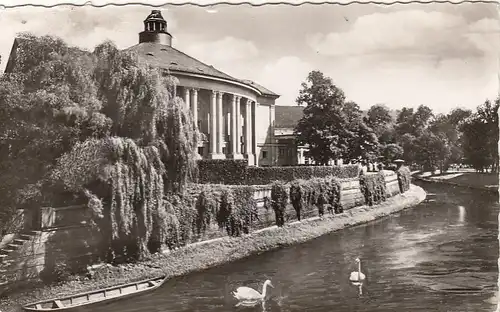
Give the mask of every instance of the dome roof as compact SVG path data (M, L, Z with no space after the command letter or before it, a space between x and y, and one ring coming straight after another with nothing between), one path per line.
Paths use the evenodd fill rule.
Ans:
M235 82L240 83L257 90L264 96L280 97L277 94L252 81L239 79L235 78L180 51L168 45L165 45L153 42L143 42L126 49L125 51L136 53L138 56L140 61L150 65L156 67L172 71L182 72L201 75L228 80Z

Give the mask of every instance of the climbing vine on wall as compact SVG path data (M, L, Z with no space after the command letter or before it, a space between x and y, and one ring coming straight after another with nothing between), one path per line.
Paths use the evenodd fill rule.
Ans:
M378 204L386 200L387 196L387 192L385 178L383 171L381 171L374 174L361 174L359 178L360 189L365 198L365 203L370 206Z
M297 180L291 183L290 188L290 200L297 214L298 219L300 220L300 215L304 209L309 209L313 206L317 207L319 216L324 215L325 209L326 207L330 213L339 213L343 211L341 203L341 184L339 180L331 176L324 178L315 178L308 180Z
M289 198L289 185L284 182L280 181L274 181L271 186L271 206L275 212L276 218L276 226L282 227L285 223L285 213Z

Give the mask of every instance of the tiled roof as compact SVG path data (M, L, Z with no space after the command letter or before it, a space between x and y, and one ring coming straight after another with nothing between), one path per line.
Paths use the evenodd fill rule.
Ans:
M254 88L260 91L264 95L275 97L279 97L279 95L260 85L252 81L239 79L233 77L216 69L212 66L206 64L170 46L147 42L135 45L124 50L137 53L139 57L139 61L142 61L153 66L165 69L195 74L199 74L228 80L241 83ZM15 41L6 67L5 73L11 70L14 61L15 51L20 41L25 39L18 37L13 40ZM81 52L88 53L86 51Z
M275 128L295 128L299 121L303 116L303 111L304 107L298 106L283 106L275 105Z
M170 46L154 43L147 42L138 44L124 50L127 51L134 52L138 54L140 61L143 61L153 66L170 70L203 75L230 80L235 82L239 82L257 89L265 95L278 96L278 95L267 89L251 81L238 79L220 71L215 68L204 63Z
M205 64L170 46L154 43L147 42L138 44L124 50L126 51L135 52L139 55L139 60L156 67L158 67L175 71L179 71L210 76L235 81L239 81L239 80L224 73L216 69L212 66Z
M266 88L261 85L254 82L250 80L241 80L243 83L251 85L259 90L262 94L275 97L279 97L279 95Z

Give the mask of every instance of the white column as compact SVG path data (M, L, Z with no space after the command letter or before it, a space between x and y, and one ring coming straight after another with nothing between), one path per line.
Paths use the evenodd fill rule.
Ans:
M217 134L216 111L216 97L217 93L216 91L212 91L210 110L210 155L212 159L217 158L217 154L216 143L217 139L216 132Z
M252 101L249 99L247 99L245 110L244 126L245 130L245 141L244 148L245 148L244 152L247 158L248 162L248 164L252 166L255 164L254 155L252 151L253 148L252 143L252 118L251 109Z
M255 164L255 166L258 166L259 158L260 157L257 146L258 137L257 136L257 123L258 111L259 103L255 101L253 107L254 105L255 122L252 128L254 136L253 145L253 149L252 153L254 154Z
M220 158L224 158L225 156L223 153L224 137L223 132L224 134L223 127L224 123L223 114L223 94L222 92L218 92L217 99L217 155L218 153Z
M231 141L231 153L233 156L236 152L236 115L235 117L236 111L236 96L234 95L232 96L231 109L231 115L230 113L231 119L231 124L230 122L231 128L231 133L230 137Z
M237 128L239 123L238 120L238 113L239 97L235 95L232 96L231 111L231 148L232 148L231 152L233 159L241 159L242 157L241 153L239 153L238 143L239 141L238 132L239 134L238 128Z
M193 119L197 129L198 125L198 89L194 88L193 91L192 106L191 104L193 115Z
M242 134L241 115L241 97L237 96L236 99L236 150L235 154L241 154L241 138Z
M190 109L190 88L184 87L184 101L187 108Z

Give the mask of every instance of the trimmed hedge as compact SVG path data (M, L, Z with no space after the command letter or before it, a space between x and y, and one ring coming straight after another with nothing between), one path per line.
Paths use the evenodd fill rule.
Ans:
M267 185L276 181L291 182L297 180L309 180L315 178L325 178L329 176L333 176L340 179L358 177L358 165L330 166L297 166L275 167L251 167L247 166L246 160L239 160L225 159L223 160L202 160L198 161L198 170L199 174L198 183L205 184L253 185Z
M358 166L354 165L346 165L344 166L297 166L275 167L247 167L247 184L252 185L262 185L271 183L274 181L278 181L291 182L295 180L309 180L315 178L325 178L329 176L333 176L340 179L358 177Z
M246 160L221 159L213 160L204 160L198 160L198 183L205 184L216 184L239 185L245 185L248 165Z
M387 196L385 177L383 171L381 171L375 174L360 174L359 179L361 193L365 196L365 203L370 206L378 204L386 200Z
M411 181L411 173L409 168L405 166L400 167L396 172L397 174L400 191L402 193L403 193L409 190Z

